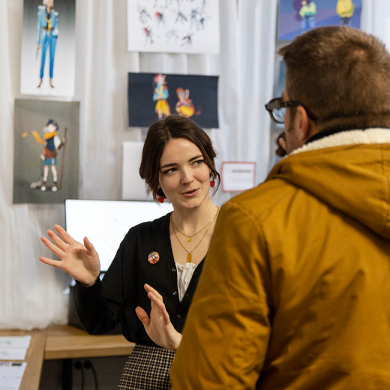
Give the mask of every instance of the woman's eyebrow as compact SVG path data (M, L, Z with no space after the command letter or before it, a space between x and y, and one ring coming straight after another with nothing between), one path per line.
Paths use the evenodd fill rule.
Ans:
M197 156L196 156L190 159L189 162L190 162L197 159L201 157L203 157L203 155L199 155Z
M169 167L179 165L176 163L170 163L166 164L160 167L160 169L163 169Z
M160 169L164 169L165 168L180 165L177 163L167 163L169 164L164 164L164 165L160 167ZM203 157L203 155L198 155L194 157L193 157L188 161L191 162L199 158Z

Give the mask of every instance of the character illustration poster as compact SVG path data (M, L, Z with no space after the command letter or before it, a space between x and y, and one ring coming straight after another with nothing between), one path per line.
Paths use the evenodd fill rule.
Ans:
M278 16L278 36L279 40L292 40L297 36L313 28L318 27L332 25L340 25L349 26L360 29L360 23L362 7L362 0L280 0Z
M137 73L129 73L128 80L128 102L129 126L136 127L148 127L153 123L170 115L180 115L190 118L203 128L218 128L218 76L179 75L173 74Z
M75 75L75 0L24 0L24 7L21 62L21 93L30 95L61 96L73 97L74 93Z
M191 53L204 54L219 54L219 0L128 0L127 22L128 34L128 51L149 52Z
M78 198L79 124L79 102L66 102L42 100L16 99L15 104L14 131L14 203L62 203L66 198Z

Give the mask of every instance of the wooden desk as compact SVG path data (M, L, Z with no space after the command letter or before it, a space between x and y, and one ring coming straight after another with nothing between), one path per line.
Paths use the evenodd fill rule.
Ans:
M46 342L44 360L81 358L96 357L119 356L128 356L132 351L135 344L126 340L123 335L96 335L98 336L89 335L83 330L67 325L58 325L47 328L46 333Z
M4 337L13 336L22 336L31 335L31 342L24 361L28 363L27 364L20 387L20 390L38 390L39 386L43 362L44 354L45 340L46 330L21 331L23 330L0 330L0 336Z
M102 357L115 356L129 356L136 344L128 342L122 335L101 335L95 336L89 335L83 330L67 325L55 325L42 330L25 331L19 330L0 330L0 336L19 336L32 335L31 342L26 355L27 366L21 383L20 390L38 390L44 358L45 360L64 359L64 365L68 370L72 368L71 359L76 358ZM69 386L71 375L64 379L67 381L63 388L71 388L71 382Z

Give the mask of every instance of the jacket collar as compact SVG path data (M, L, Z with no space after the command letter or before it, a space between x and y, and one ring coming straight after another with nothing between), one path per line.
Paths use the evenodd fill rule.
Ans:
M289 156L303 152L322 149L330 147L334 147L347 145L366 144L377 144L390 143L390 128L368 128L366 129L343 130L341 129L331 129L325 130L315 135L308 140L306 144L290 153Z

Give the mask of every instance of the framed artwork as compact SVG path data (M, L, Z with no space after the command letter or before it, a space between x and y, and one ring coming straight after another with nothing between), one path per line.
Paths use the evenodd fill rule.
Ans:
M79 102L66 102L42 100L16 99L15 104L14 129L14 186L13 199L14 203L62 203L69 198L78 198L79 144Z
M148 127L153 123L164 118L169 115L174 114L184 116L190 118L203 128L218 128L218 76L179 75L173 74L137 73L128 73L128 105L129 127Z
M279 40L284 40L291 41L297 36L313 28L322 26L333 25L342 25L349 26L360 29L360 24L362 5L362 0L280 0L278 15L278 36Z
M128 34L128 50L140 52L157 52L211 54L218 54L220 41L219 34L219 0L128 0L127 22Z
M72 97L74 93L75 79L75 0L24 0L24 8L22 38L21 67L21 93L27 95Z

